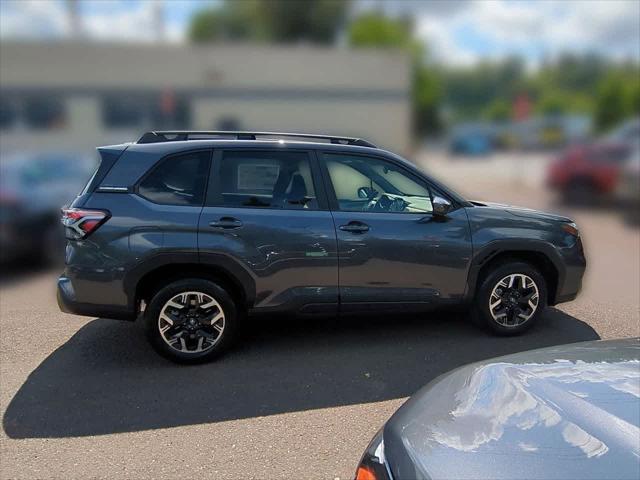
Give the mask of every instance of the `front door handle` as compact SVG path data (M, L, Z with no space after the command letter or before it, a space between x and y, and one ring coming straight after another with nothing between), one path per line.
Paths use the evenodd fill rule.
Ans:
M349 232L354 233L364 233L369 231L370 227L366 224L362 222L352 221L347 224L339 226L340 230Z
M222 217L217 221L213 221L209 223L210 226L215 228L230 229L238 228L243 225L241 221L233 217Z

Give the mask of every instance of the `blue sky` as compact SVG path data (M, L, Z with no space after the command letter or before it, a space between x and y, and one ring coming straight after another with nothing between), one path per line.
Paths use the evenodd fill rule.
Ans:
M544 59L565 51L580 52L594 51L615 59L640 58L640 0L356 0L353 15L375 8L384 10L391 15L409 15L413 17L417 34L425 40L433 57L439 61L450 64L470 64L482 59L495 59L514 54L522 55L532 67ZM88 39L115 41L155 42L154 12L161 5L165 24L166 40L173 42L183 42L190 18L198 10L209 7L215 7L219 0L165 0L159 4L157 0L78 0L83 35ZM62 0L0 0L0 34L2 38L67 38L70 30L66 1Z

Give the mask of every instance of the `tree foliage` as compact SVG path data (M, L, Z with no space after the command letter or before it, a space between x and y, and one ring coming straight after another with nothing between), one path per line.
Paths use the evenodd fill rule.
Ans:
M621 71L612 70L605 76L601 80L598 85L595 103L595 122L597 129L603 131L613 127L629 116L636 114L640 114L640 108L638 105L640 94L640 80L637 69L635 71L631 70Z
M353 47L396 49L406 52L411 60L411 96L414 128L418 134L436 133L442 126L442 112L446 111L453 120L485 118L494 121L510 120L514 100L524 94L533 105L535 114L546 116L578 113L593 115L597 129L603 130L611 127L631 115L640 115L640 70L638 64L614 64L595 54L566 54L545 62L533 71L526 70L522 59L513 57L498 61L483 61L467 67L452 67L430 62L425 43L415 36L411 18L390 17L378 12L363 13L346 25L350 0L223 0L219 7L197 13L191 21L189 36L193 42L240 41L275 43L308 42L318 44L334 44L341 32L345 32L348 44Z
M349 0L225 0L219 7L201 11L194 16L190 24L189 35L190 41L198 43L220 41L247 41L276 43L305 42L327 44L334 42L339 31L343 27L349 5Z
M409 55L412 65L412 81L411 90L413 125L416 133L423 134L432 134L438 132L441 127L439 110L442 94L442 81L437 70L426 63L424 44L417 40L413 33L413 24L409 18L391 18L379 13L372 12L361 15L350 24L348 31L348 40L350 45L354 47L387 48L393 48L405 51Z
M463 68L445 69L443 76L445 101L454 114L454 119L475 119L481 117L494 120L504 117L505 105L510 106L519 95L526 95L534 105L534 114L545 116L554 116L570 114L581 114L592 115L597 129L602 130L612 127L631 115L640 113L639 103L640 99L640 70L637 64L617 64L592 54L581 55L567 54L543 64L536 70L526 72L521 61L515 58L501 61L485 62Z
M485 109L483 113L483 117L490 121L499 123L504 122L509 120L511 116L511 107L507 101L503 99L499 98L492 101Z
M353 21L350 26L348 32L349 45L358 47L365 47L400 48L410 50L415 43L412 34L412 27L411 22L407 19L393 19L378 13L373 12L364 14Z

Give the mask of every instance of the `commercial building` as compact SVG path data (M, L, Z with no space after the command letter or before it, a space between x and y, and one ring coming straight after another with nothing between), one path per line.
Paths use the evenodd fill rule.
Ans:
M0 145L3 151L23 148L27 145L36 148L86 148L99 144L133 140L145 130L170 129L228 130L232 129L316 132L364 137L382 146L401 152L408 150L410 141L410 67L408 58L400 52L319 48L305 46L283 47L240 45L185 46L77 42L25 43L2 42L0 46Z

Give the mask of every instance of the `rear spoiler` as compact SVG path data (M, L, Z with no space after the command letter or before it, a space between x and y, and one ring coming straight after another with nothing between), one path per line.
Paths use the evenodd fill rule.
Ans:
M115 145L99 147L96 149L100 156L100 163L96 171L82 193L90 193L96 190L118 159L124 152L128 148L129 144L122 144L120 145Z

